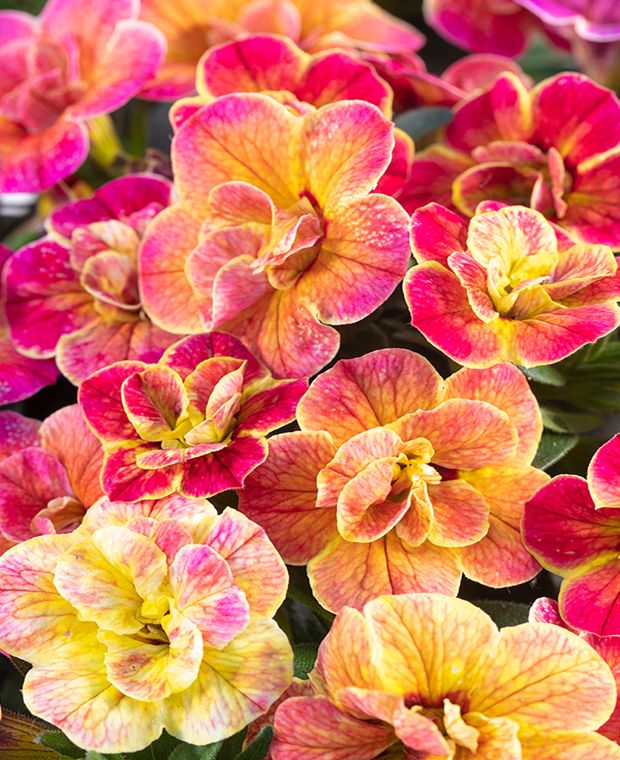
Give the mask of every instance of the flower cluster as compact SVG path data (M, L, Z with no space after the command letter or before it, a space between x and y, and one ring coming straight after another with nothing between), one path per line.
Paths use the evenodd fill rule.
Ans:
M424 0L425 21L471 55L425 67L422 33L369 0L46 0L38 17L19 10L0 10L0 211L33 207L22 223L7 220L5 245L0 244L0 406L0 463L0 666L15 664L25 678L9 677L1 697L21 689L28 716L5 711L0 726L0 756L96 756L206 757L223 760L620 760L620 437L613 425L620 408L620 269L620 99L620 13L606 0ZM534 38L552 62L570 52L578 70L541 72L523 52Z

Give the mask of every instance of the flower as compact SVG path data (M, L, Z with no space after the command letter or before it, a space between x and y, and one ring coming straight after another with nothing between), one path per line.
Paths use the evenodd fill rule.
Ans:
M529 91L513 73L504 73L487 90L457 107L453 120L446 128L444 141L418 154L407 194L407 208L413 208L434 200L472 217L481 200L532 206L580 241L620 248L620 183L617 179L620 172L620 103L614 93L595 84L582 74L560 74L544 81Z
M571 630L589 643L608 665L615 679L617 692L620 691L620 638L613 636L598 636L570 628L561 618L559 611L558 603L554 600L545 597L536 599L530 609L529 618L530 622L546 623L556 625ZM618 743L620 742L620 705L617 701L615 710L605 724L599 728L599 733Z
M168 43L167 56L155 79L143 89L142 96L156 100L173 100L193 93L196 66L204 52L214 46L250 35L265 33L283 35L290 38L308 53L317 53L335 48L352 53L369 54L378 53L388 56L396 54L408 55L422 46L424 38L417 30L382 10L369 0L312 0L252 0L248 2L235 2L179 0L172 11L167 0L142 0L141 16L159 28L166 36Z
M456 595L462 574L491 587L514 585L533 578L540 568L521 544L520 524L524 503L549 477L531 465L543 429L538 405L523 375L514 366L502 363L488 370L463 369L445 381L423 357L403 349L383 349L352 360L342 360L315 380L298 405L297 418L302 431L272 437L268 459L249 476L239 496L239 510L263 526L288 564L308 564L308 575L316 598L326 608L335 612L345 605L360 607L379 594L427 591Z
M377 75L371 66L342 52L322 52L311 55L298 48L292 40L274 35L255 35L211 48L199 61L196 73L197 96L180 99L171 107L171 120L175 129L205 105L223 95L242 92L262 92L270 95L300 114L309 110L307 104L317 107L342 100L363 100L374 104L389 118L391 114L392 94L389 87Z
M525 507L523 526L524 542L545 568L563 577L559 600L561 616L571 627L601 636L620 636L620 576L618 572L618 557L620 550L620 436L615 436L598 450L590 463L587 480L575 475L559 475L534 494Z
M18 349L28 356L40 358L55 356L62 373L76 385L93 372L116 361L127 359L157 361L165 349L179 338L152 324L142 310L138 278L138 247L148 224L170 202L171 184L159 176L143 174L125 176L105 184L90 198L71 203L52 213L48 222L50 235L24 247L12 256L6 268L7 314L12 338Z
M16 402L31 396L42 388L55 382L59 374L58 370L54 361L49 359L41 359L24 356L17 351L11 339L6 317L6 302L5 289L3 285L0 300L0 405ZM11 250L0 244L0 271L4 271L6 263L13 254Z
M393 126L374 105L358 101L342 101L299 116L267 95L244 93L221 96L182 125L173 142L173 163L180 202L162 213L150 226L140 251L140 276L145 310L164 329L181 333L220 329L238 336L277 377L303 377L317 372L336 354L340 336L330 325L357 322L383 303L404 275L410 250L408 216L395 199L372 192L391 161L394 144Z
M17 412L9 410L0 411L0 462L18 450L33 446L40 445L39 431L41 423L35 419L24 416Z
M101 483L111 499L131 501L164 497L177 491L187 496L198 498L241 487L246 477L267 456L266 434L293 420L297 403L307 386L306 380L274 381L247 349L231 336L219 332L188 337L172 345L157 364L127 361L110 365L87 378L80 387L79 401L89 425L106 450Z
M156 502L116 503L103 499L90 509L82 526L71 534L38 536L11 549L0 558L0 646L10 654L32 662L22 690L28 710L60 728L75 744L104 753L133 752L151 744L164 730L188 743L202 745L228 738L267 710L286 688L292 679L292 654L288 640L271 618L284 599L287 585L287 570L261 529L230 508L219 515L208 502L174 497Z
M611 715L616 699L614 679L607 665L587 643L568 631L542 624L529 623L499 630L485 613L468 602L432 594L413 594L404 596L384 596L367 603L362 612L347 607L341 611L320 648L317 664L311 676L316 695L287 699L276 709L273 760L315 760L338 758L361 760L383 757L398 760L416 757L444 759L454 758L556 760L562 757L577 760L620 758L619 745L593 732Z
M438 204L429 204L413 214L412 246L419 264L408 271L403 287L412 317L412 323L430 342L459 363L471 367L488 367L498 362L508 360L527 367L554 363L614 330L620 322L620 279L616 260L610 248L604 245L575 244L560 233L558 237L551 224L538 212L524 207L512 206L475 214L469 222Z
M104 494L99 483L104 454L100 443L90 431L78 406L73 405L61 409L48 417L36 432L38 440L33 440L31 445L21 447L0 462L0 552L34 536L51 533L62 533L72 530L79 525L87 509ZM33 421L21 418L22 425Z
M165 51L165 40L159 31L150 24L137 20L139 4L133 0L99 0L85 8L81 0L49 0L38 18L19 11L0 11L0 71L0 192L38 192L49 188L79 168L88 154L89 140L86 124L88 120L115 110L130 100L157 71Z

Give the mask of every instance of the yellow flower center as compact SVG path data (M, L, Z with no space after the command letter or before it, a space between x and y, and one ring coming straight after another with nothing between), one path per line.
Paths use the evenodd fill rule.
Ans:
M408 443L406 450L401 453L393 467L392 491L389 498L401 498L404 491L416 490L430 483L439 483L442 479L440 473L429 463L434 452L428 440L424 439L417 439Z

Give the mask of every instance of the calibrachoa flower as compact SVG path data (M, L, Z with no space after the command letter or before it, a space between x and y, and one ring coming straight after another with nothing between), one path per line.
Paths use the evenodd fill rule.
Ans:
M525 508L523 527L524 542L545 568L564 577L559 598L561 616L570 626L601 636L620 636L620 572L618 559L620 549L620 436L616 436L598 450L590 463L587 480L575 475L559 475L542 488L530 499Z
M407 197L408 208L434 201L453 206L466 215L473 215L479 202L488 200L531 206L581 240L620 248L620 103L614 93L595 84L585 76L571 73L558 75L544 81L529 91L513 73L500 75L488 90L458 106L453 120L446 128L444 141L419 154L416 160Z
M84 748L111 753L136 751L155 741L163 729L182 740L200 745L216 742L235 733L267 710L292 681L292 654L288 640L271 618L284 599L287 585L286 568L261 529L230 508L219 516L208 502L177 497L131 505L102 500L90 509L82 526L71 534L36 537L8 551L0 560L0 648L33 664L24 682L24 699L30 711L60 728L73 741Z
M79 525L87 509L104 494L99 480L103 461L103 452L99 441L90 431L78 406L72 405L55 412L44 421L38 430L38 440L33 440L30 446L22 447L0 462L0 550L4 550L17 543L42 534L67 532ZM28 418L22 418L22 425Z
M125 361L113 364L88 377L80 387L79 400L89 425L104 447L105 459L102 475L102 485L110 498L131 501L166 496L177 491L187 496L198 498L241 487L248 474L265 459L268 449L266 434L294 419L297 403L307 387L306 380L275 381L238 340L226 334L212 333L188 337L171 346L157 364Z
M116 361L127 359L157 361L165 349L179 338L152 324L143 312L138 279L138 250L141 239L150 221L170 203L171 183L159 177L145 174L125 176L105 184L90 198L71 203L52 213L48 221L49 236L26 246L12 256L4 272L7 295L7 314L13 341L19 350L32 357L55 357L61 372L76 385L93 372Z
M168 42L167 56L154 81L143 90L143 96L157 100L172 100L193 93L196 66L203 53L213 46L250 35L267 33L284 35L290 38L310 54L335 49L361 53L408 56L423 45L424 37L414 28L387 13L369 0L279 0L275 2L258 0L225 2L221 0L178 0L172 9L168 0L142 0L141 16L164 32Z
M54 361L49 359L41 359L24 356L18 352L11 339L6 317L5 296L3 285L0 301L0 405L16 402L31 396L42 388L55 382L59 374L58 370ZM0 244L0 272L6 267L6 263L13 254L11 250Z
M617 692L620 692L620 637L614 636L599 636L574 629L567 625L560 616L558 603L554 600L544 597L536 600L531 607L529 617L530 622L546 623L556 625L571 630L589 643L604 660L610 668L615 679ZM620 743L620 704L617 699L616 707L613 713L606 723L599 728L599 732L610 739Z
M0 412L0 461L21 449L33 446L40 445L39 431L41 423L37 420L32 418L26 417L17 412L6 410Z
M561 234L559 241L552 226L539 212L523 207L512 206L475 214L469 222L438 204L430 204L413 213L412 246L418 263L406 276L404 290L414 326L434 345L461 364L472 367L488 367L498 362L508 360L527 367L554 363L614 330L620 322L620 277L612 250L604 245L573 244Z
M265 92L297 112L309 111L307 104L318 107L341 100L362 100L375 104L388 118L391 114L392 94L386 83L378 77L371 66L340 51L309 55L299 48L291 39L271 35L256 35L215 47L205 54L198 64L196 72L196 89L199 95L177 101L171 109L171 121L176 128L206 104L223 95L242 92Z
M560 627L531 623L499 630L483 611L467 602L438 595L415 594L399 597L385 596L367 603L362 612L345 607L322 644L312 677L317 695L287 699L276 710L273 760L354 760L428 758L555 760L611 760L620 757L620 747L594 731L607 720L616 702L615 684L608 666L586 642Z
M48 0L39 18L17 11L0 11L0 192L30 191L35 192L47 189L79 168L88 153L89 143L86 121L115 110L130 100L157 71L165 51L165 41L160 32L150 24L138 20L139 0L98 0L85 6L81 0Z
M336 611L346 605L359 607L379 594L429 591L455 595L463 574L492 588L516 584L534 577L540 568L521 543L520 525L524 503L549 477L531 465L542 431L539 407L522 374L513 365L501 364L487 370L463 369L445 381L423 357L402 349L384 349L353 360L343 360L317 378L299 404L297 416L301 431L272 437L267 461L249 477L239 495L241 511L263 526L287 563L306 565L315 596L325 608Z
M296 115L269 96L252 93L222 96L184 123L173 141L173 163L180 203L163 212L151 225L141 247L140 261L143 302L150 317L164 329L183 333L219 329L238 335L277 377L304 377L319 371L335 354L339 345L339 333L329 325L356 322L369 314L389 296L404 275L410 250L408 216L395 199L376 193L370 194L390 163L394 145L393 126L375 106L356 100L328 105L304 115Z

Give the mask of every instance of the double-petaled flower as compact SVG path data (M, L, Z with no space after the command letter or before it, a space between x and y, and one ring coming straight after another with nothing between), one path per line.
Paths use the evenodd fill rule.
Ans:
M297 403L307 386L306 380L275 380L236 339L220 332L185 338L169 348L157 364L127 361L113 364L87 378L80 387L79 400L87 420L106 451L101 482L110 498L128 501L162 497L177 492L195 498L213 495L225 490L240 488L249 472L265 459L268 449L266 434L294 419Z
M549 477L531 465L542 430L539 407L523 375L512 365L500 364L488 370L462 370L445 381L421 356L399 349L384 349L353 360L343 360L317 378L298 405L297 418L302 431L272 437L268 459L251 474L239 496L241 510L264 527L287 563L306 564L315 596L325 608L336 611L346 604L358 607L380 594L430 591L456 595L462 574L493 587L517 584L532 578L540 568L521 543L520 526L524 503Z
M156 502L129 504L102 500L90 509L80 528L71 534L39 536L12 548L0 558L0 648L33 664L24 682L24 698L30 711L60 728L71 739L85 749L114 753L136 751L154 742L163 730L191 744L207 745L232 735L266 711L292 681L292 654L288 640L271 618L284 599L287 583L287 570L262 530L238 513L227 508L220 516L208 502L175 496Z
M620 321L620 277L613 251L605 245L575 244L563 234L558 234L539 212L523 207L505 207L476 214L469 222L438 204L430 204L413 214L412 246L419 265L409 271L403 286L414 324L431 343L461 364L472 367L487 367L506 360L527 366L551 364L564 358L586 344L594 342L615 329Z

